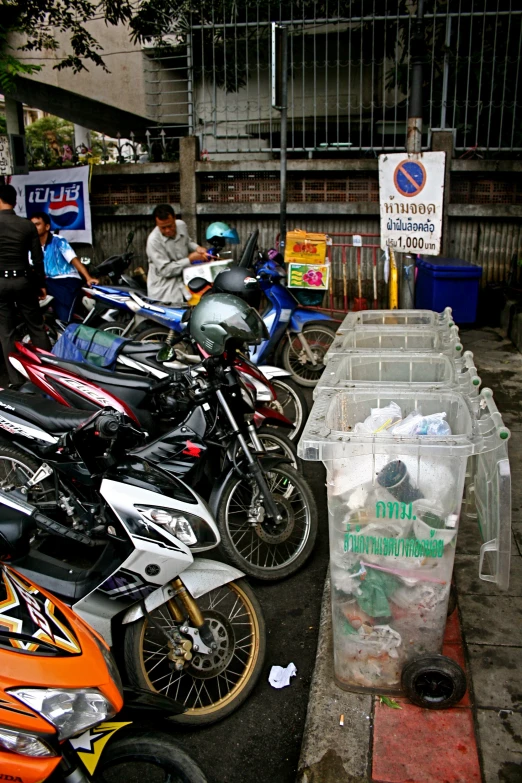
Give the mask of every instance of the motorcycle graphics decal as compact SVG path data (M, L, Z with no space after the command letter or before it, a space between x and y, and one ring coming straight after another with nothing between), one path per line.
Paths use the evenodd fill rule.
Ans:
M56 443L58 439L41 430L35 429L31 427L13 422L0 415L0 428L1 428L14 435L21 435L32 440L36 439L43 440L50 443Z
M16 783L23 783L23 779L20 777L7 774L0 773L0 780L11 781L12 781Z
M108 595L111 600L117 600L120 598L127 598L131 597L136 600L139 598L145 598L152 592L157 589L157 585L151 585L144 581L138 574L123 569L110 576L98 589Z
M81 393L101 406L106 406L117 407L114 403L113 398L109 397L103 393L101 389L85 383L78 379L68 376L58 376L57 380L65 386Z
M132 723L130 722L107 722L101 724L94 728L88 730L79 736L70 739L69 742L77 752L79 757L89 773L93 774L100 759L103 750L108 742L114 734L122 728Z
M42 595L36 587L22 579L18 574L3 569L0 587L0 634L8 636L10 631L14 634L24 634L35 639L34 643L22 641L15 638L8 638L9 643L14 648L28 652L37 652L41 646L38 641L47 643L67 653L77 655L81 653L81 648L62 613L51 600Z
M23 706L19 703L15 706L10 702L4 699L0 699L0 709L19 714L32 718L38 718L35 714L29 711L19 708Z
M182 453L187 455L191 457L200 457L201 453L203 450L201 447L189 440L187 440L184 448Z

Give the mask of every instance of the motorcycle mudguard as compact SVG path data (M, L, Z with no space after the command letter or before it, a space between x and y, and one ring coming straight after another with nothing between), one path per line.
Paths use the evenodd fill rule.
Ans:
M219 508L224 490L231 475L237 470L236 466L228 462L228 465L219 477L214 483L209 501L210 510L217 519L217 512ZM259 459L265 472L269 471L271 467L274 467L283 463L291 465L292 461L288 458L283 456L273 456L275 457L260 455ZM241 460L238 466L239 470L244 473L248 472L246 460Z
M269 380L280 377L292 377L292 373L282 368L270 365L259 365L258 368L265 376Z
M285 427L289 429L294 429L294 424L285 416L278 411L270 408L258 405L254 414L254 422L256 426L261 426L265 424L276 426Z
M315 322L324 321L332 322L331 317L318 311L302 308L297 308L293 313L290 319L289 326L290 331L295 332L301 332L304 326Z
M242 572L228 564L204 558L198 558L185 570L180 574L180 578L192 597L196 599L214 589L244 576ZM175 592L170 585L165 585L152 593L142 602L133 606L123 615L122 624L128 624L137 620L144 616L143 602L148 613L164 604L174 596Z

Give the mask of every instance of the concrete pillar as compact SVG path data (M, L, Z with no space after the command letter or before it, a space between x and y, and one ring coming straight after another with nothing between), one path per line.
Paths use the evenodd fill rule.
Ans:
M88 129L80 125L74 124L74 145L77 152L79 152L81 147L84 145L87 149L91 149L91 131Z
M451 168L451 162L453 157L454 147L454 135L453 130L434 130L432 133L432 151L442 151L446 152L444 191L442 232L441 251L441 256L447 257L451 254L450 246L448 206L450 202Z
M199 155L198 138L194 136L188 136L180 140L180 153L179 160L180 182L180 194L181 216L188 228L189 236L195 241L201 242L197 234L197 203L198 195L197 191L196 164Z
M7 130L7 134L24 134L23 107L22 103L5 95L5 111Z

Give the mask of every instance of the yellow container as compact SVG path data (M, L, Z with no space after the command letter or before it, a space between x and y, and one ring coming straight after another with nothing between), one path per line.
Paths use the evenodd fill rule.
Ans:
M285 255L284 259L286 263L293 262L308 264L324 264L326 258L327 246L327 235L318 233L309 233L299 229L287 232L286 238Z

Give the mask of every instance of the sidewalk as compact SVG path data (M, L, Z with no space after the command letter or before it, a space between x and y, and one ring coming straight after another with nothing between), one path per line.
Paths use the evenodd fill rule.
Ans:
M468 677L468 693L455 709L443 711L422 710L399 698L400 710L381 705L378 697L345 692L333 683L332 644L329 581L325 584L315 670L312 684L297 780L302 783L483 783L522 783L522 775L522 499L522 356L496 329L462 331L464 349L473 351L483 386L492 388L505 423L511 430L509 453L512 476L512 511L513 529L511 583L507 593L499 593L493 585L478 579L478 538L475 520L461 517L455 565L458 605L447 625L443 653L465 666Z

